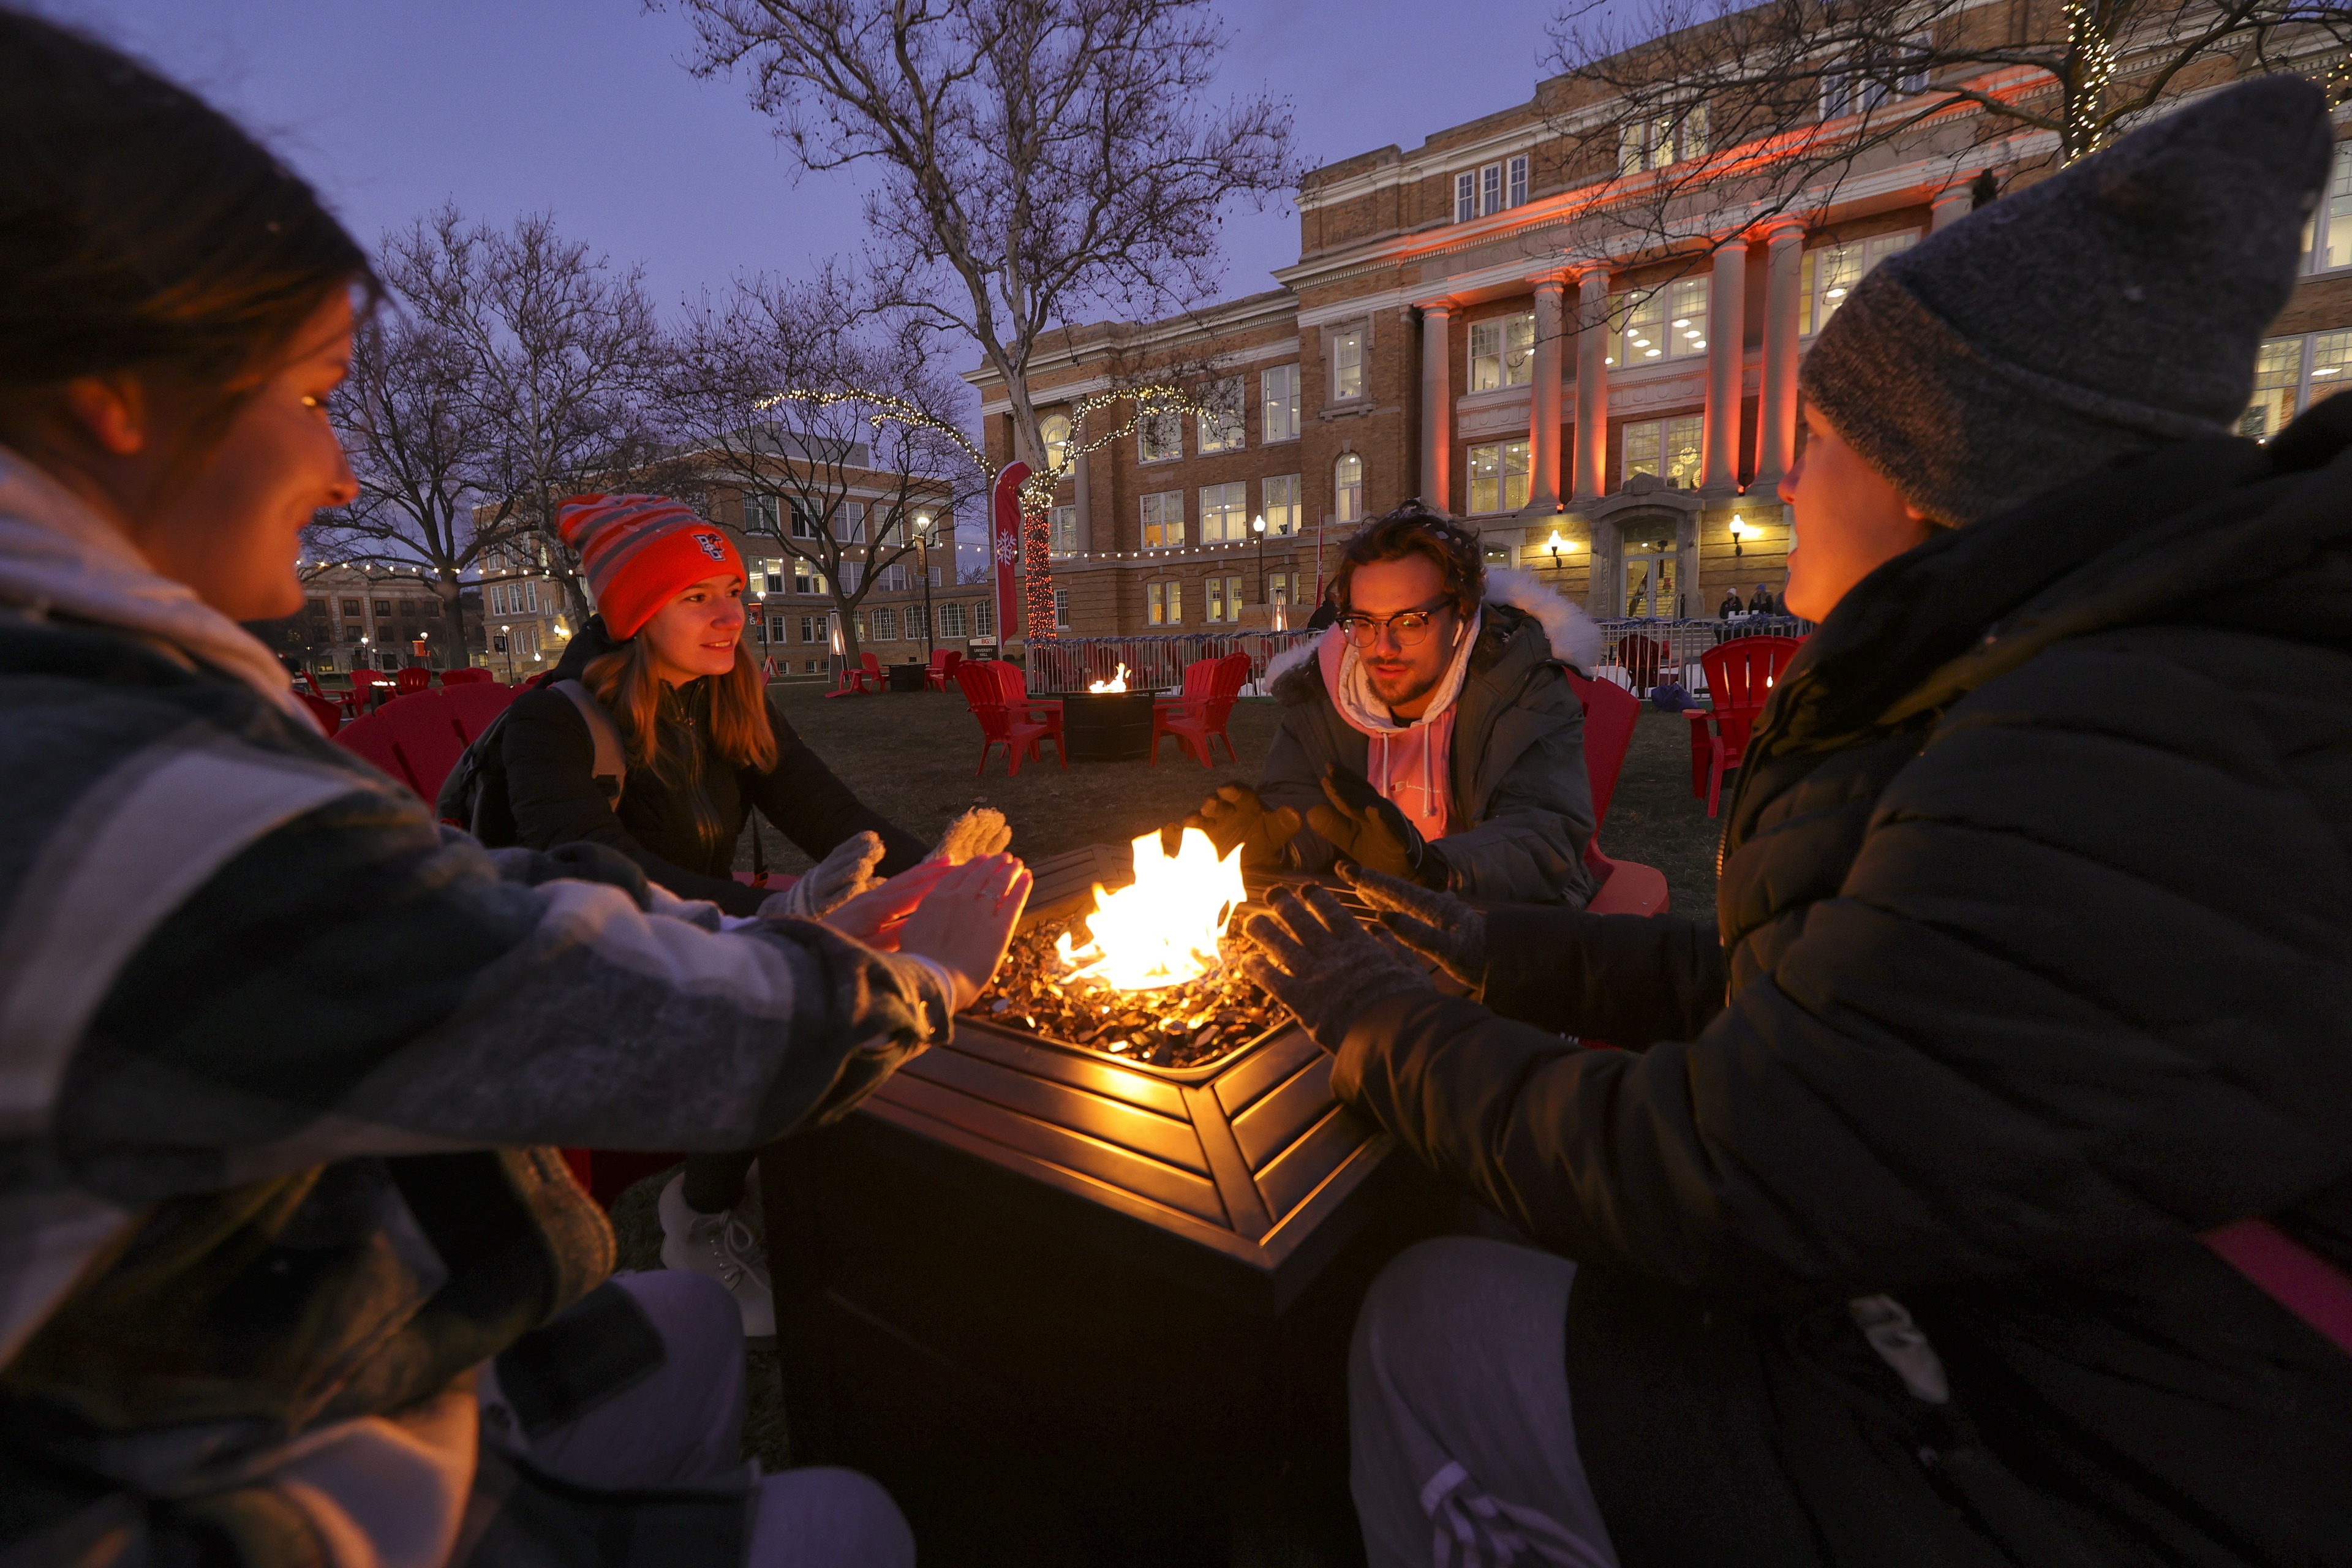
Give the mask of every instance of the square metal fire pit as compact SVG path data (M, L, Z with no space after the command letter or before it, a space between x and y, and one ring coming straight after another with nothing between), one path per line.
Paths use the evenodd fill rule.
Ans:
M771 1147L761 1159L789 1438L794 1461L850 1464L884 1480L914 1522L926 1562L1212 1564L1274 1551L1308 1564L1356 1561L1345 1479L1344 1373L1347 1336L1364 1283L1400 1246L1442 1227L1451 1210L1428 1178L1331 1098L1329 1060L1286 1015L1223 1058L1192 1068L1156 1068L965 1016L953 1040L909 1062L844 1123ZM1091 887L1131 880L1129 847L1103 846L1041 861L1024 930L1091 907Z

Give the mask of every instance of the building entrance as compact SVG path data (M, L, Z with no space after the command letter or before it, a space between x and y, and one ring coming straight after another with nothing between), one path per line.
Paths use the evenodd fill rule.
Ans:
M1622 616L1633 618L1650 617L1671 618L1678 614L1676 574L1677 558L1672 548L1657 544L1636 544L1629 542L1623 563L1624 586Z

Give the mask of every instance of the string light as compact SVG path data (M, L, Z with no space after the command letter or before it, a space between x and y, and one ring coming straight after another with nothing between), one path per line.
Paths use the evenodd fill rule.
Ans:
M2069 54L2078 62L2074 102L2069 107L2070 116L2082 111L2095 116L2105 90L2114 75L2116 62L2114 47L2102 30L2095 10L2085 0L2068 0L2063 9L2068 27ZM2070 151L2069 163L2097 150L2100 138L2095 133L2087 144Z

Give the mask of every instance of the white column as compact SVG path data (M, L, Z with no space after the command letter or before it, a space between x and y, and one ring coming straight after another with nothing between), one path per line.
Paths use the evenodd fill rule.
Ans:
M1747 243L1743 238L1724 242L1716 252L1709 291L1707 324L1708 371L1701 489L1722 494L1736 489L1738 479Z
M1769 235L1766 316L1762 336L1762 359L1755 489L1769 491L1793 461L1799 352L1799 321L1803 233L1801 226L1791 223L1775 226Z
M1573 462L1573 500L1579 506L1599 500L1606 478L1610 329L1605 319L1611 278L1605 266L1594 266L1584 270L1579 277L1577 431Z
M1453 511L1450 480L1452 419L1450 384L1450 301L1423 305L1422 430L1420 495L1424 503L1440 511Z
M1971 212L1971 199L1968 181L1954 184L1937 195L1932 200L1930 234L1937 232Z
M1552 512L1560 500L1564 280L1556 276L1538 279L1535 286L1534 332L1529 435L1531 468L1529 510Z

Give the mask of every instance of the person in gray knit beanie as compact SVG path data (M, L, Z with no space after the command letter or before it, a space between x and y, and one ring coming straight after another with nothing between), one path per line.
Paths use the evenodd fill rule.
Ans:
M2259 342L2292 293L2301 229L2326 178L2332 142L2325 95L2302 79L2275 75L2242 83L2172 114L2040 184L1984 208L1873 269L1821 332L1799 371L1802 398L1927 521L1957 526L1994 515L2114 460L2170 441L2225 433L2249 403Z

